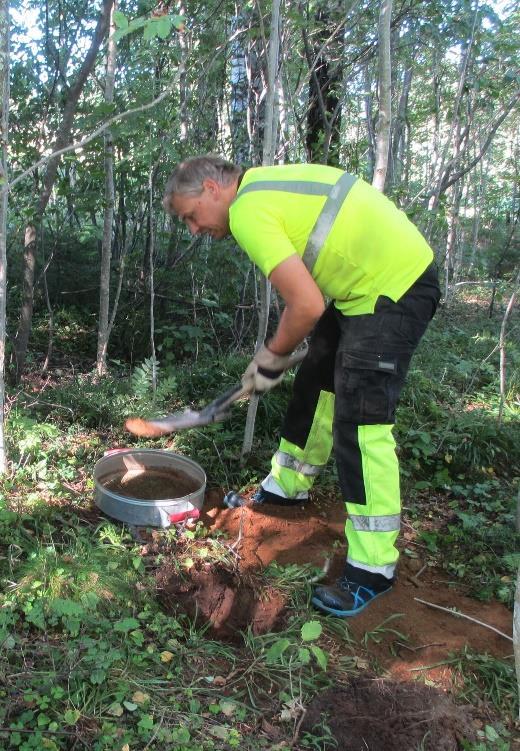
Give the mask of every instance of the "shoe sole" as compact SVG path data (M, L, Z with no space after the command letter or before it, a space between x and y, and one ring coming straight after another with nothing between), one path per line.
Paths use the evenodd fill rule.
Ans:
M348 610L349 611L335 609L325 605L321 600L314 596L311 600L312 604L320 610L332 615L342 618L354 616L361 612L377 598L391 591L392 587L391 587L381 592L376 594L356 609Z

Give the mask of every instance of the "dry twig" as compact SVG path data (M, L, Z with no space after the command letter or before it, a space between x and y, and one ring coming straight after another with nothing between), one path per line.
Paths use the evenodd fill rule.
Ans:
M451 614L457 617L463 618L489 629L510 641L513 642L513 638L494 627L479 620L460 612L453 608L448 608L417 598L413 598L417 601L428 606Z

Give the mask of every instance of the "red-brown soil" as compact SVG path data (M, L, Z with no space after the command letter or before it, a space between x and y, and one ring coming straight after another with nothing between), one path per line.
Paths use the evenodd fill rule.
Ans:
M284 595L261 581L257 576L232 571L222 566L215 565L199 570L195 569L181 576L168 564L159 570L156 577L162 603L169 609L173 610L180 607L193 618L201 619L211 624L211 635L229 641L241 641L240 632L250 626L253 634L258 635L277 630L283 622L287 599Z
M460 583L449 582L447 573L426 565L427 557L412 529L405 525L400 546L414 551L415 558L402 554L396 586L389 592L356 617L342 622L352 645L332 638L324 645L331 657L351 656L358 668L359 677L340 682L318 695L303 712L291 749L298 751L306 731L318 737L325 725L341 751L455 751L462 748L461 739L476 740L476 729L487 722L485 712L456 704L449 694L458 681L449 663L450 655L467 647L472 652L504 658L512 654L512 642L482 626L421 604L415 598L457 610L512 635L512 614L499 602L482 603L466 595ZM273 590L262 576L263 569L274 560L281 565L309 563L321 568L329 556L332 562L327 578L332 581L341 573L345 555L343 531L345 520L342 504L314 497L305 507L248 506L230 511L222 506L223 491L208 491L201 518L208 531L222 531L237 558L231 567L199 564L181 578L172 564L167 562L157 573L158 594L168 611L180 607L210 624L209 636L240 642L240 633L249 626L256 635L283 627L289 617L289 596ZM371 669L385 678L372 677Z
M381 597L359 615L348 620L348 628L357 641L362 639L366 632L371 632L390 616L395 616L388 626L402 633L405 639L397 639L393 633L383 634L380 642L370 640L370 652L393 677L400 680L418 677L416 669L446 660L448 653L467 647L477 653L489 653L497 657L512 655L512 644L501 636L480 625L431 608L416 601L417 598L448 608L456 607L460 612L486 623L511 636L512 632L512 614L505 606L495 601L483 603L465 595L460 583L450 582L446 572L427 567L417 579L417 575L427 560L421 556L421 549L416 543L413 549L418 551L418 558L401 557L396 585L390 593ZM239 567L242 575L253 574L273 561L283 565L310 563L322 567L326 558L332 555L331 568L328 578L332 581L341 573L345 558L344 533L345 514L341 504L311 501L304 507L282 508L269 505L230 510L223 508L221 491L210 491L201 516L206 527L226 532L231 542L236 542L242 526L242 539L236 548L240 556ZM424 678L430 677L437 683L449 683L450 675L449 665L420 672ZM397 656L388 651L390 644L396 640L405 646L397 646ZM412 545L405 527L401 547ZM272 608L281 606L277 599Z

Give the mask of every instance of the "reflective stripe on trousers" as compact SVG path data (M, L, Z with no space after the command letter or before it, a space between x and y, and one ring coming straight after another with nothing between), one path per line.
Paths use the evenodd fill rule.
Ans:
M382 516L365 516L350 514L349 517L354 529L359 532L365 531L370 532L376 532L399 531L400 527L400 515L398 514Z
M262 483L264 489L286 498L294 498L304 500L308 498L308 488L297 490L298 483L302 486L306 485L310 487L322 469L322 465L314 465L303 461L290 453L291 449L294 453L299 453L299 448L284 441L284 451L278 450L272 458L272 471ZM291 494L287 494L281 485L285 487L292 487Z
M348 544L348 562L373 573L380 573L391 579L398 557L398 552L395 546L400 527L400 497L398 464L392 432L393 425L364 425L356 427L354 431L361 457L363 482L365 493L365 503L360 504L347 499L345 504L348 516L345 526L345 532ZM313 425L304 450L282 438L280 450L273 456L271 474L261 483L265 489L287 498L305 499L317 475L317 465L305 475L287 466L290 462L287 457L294 457L294 466L302 466L302 456L316 456L316 450L320 451L321 467L326 463L323 441L327 444L329 453L332 447L332 422L334 395L328 392L326 399L327 409L316 410L320 415ZM277 458L283 455L283 466L278 463ZM326 393L322 392L320 402ZM354 473L358 468L352 467ZM323 432L317 429L318 424Z
M314 465L301 461L290 454L279 450L275 455L275 460L280 467L291 469L298 473L307 476L317 476L320 472L323 466L319 465Z
M327 462L332 450L332 424L334 408L334 395L326 391L321 391L318 399L306 445L302 448L284 438L280 440L279 451L274 454L271 464L271 471L267 478L261 483L264 489L287 498L307 498L309 490L312 486L316 477Z

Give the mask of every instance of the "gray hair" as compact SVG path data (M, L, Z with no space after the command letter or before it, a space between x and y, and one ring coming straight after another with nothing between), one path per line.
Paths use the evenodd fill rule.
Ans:
M171 199L174 194L188 194L199 195L203 190L203 181L209 178L224 186L228 185L238 178L242 171L241 167L213 154L188 158L177 165L167 182L164 193L163 204L165 208L169 209Z

